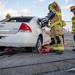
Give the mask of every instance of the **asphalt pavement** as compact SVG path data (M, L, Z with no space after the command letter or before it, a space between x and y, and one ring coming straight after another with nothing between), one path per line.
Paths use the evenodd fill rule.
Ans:
M20 51L16 53L11 54L7 54L0 56L0 75L75 75L75 72L68 72L69 69L74 68L75 68L75 51L72 51L72 50L74 47L75 49L74 44L72 37L72 34L68 34L66 35L65 36L65 45L66 43L65 48L65 50L63 54L59 55L55 53L48 53L42 54L36 53L26 52Z

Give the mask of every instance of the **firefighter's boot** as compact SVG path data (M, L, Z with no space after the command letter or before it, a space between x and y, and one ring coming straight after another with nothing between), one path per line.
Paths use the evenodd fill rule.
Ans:
M56 53L57 54L63 54L63 51L61 51L57 50Z

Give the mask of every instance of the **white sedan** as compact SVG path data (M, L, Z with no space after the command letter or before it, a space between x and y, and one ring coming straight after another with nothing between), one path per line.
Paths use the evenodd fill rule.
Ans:
M37 51L41 50L42 46L44 43L45 42L49 40L50 43L50 37L47 33L47 36L45 32L47 30L48 33L50 31L48 27L46 30L46 27L44 28L41 27L41 22L39 18L35 17L32 17L26 16L24 17L12 17L8 19L6 19L1 22L0 23L0 50L1 48L10 47L23 47L27 49L29 48L32 49L33 52L39 52Z

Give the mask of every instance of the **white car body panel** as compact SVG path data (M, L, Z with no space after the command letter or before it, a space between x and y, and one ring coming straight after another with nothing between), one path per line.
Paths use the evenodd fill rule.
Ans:
M18 47L34 47L36 44L38 37L40 34L43 35L42 29L40 27L36 22L37 18L36 17L32 19L31 22L25 24L29 25L30 29L31 27L32 32L24 31L26 32L20 32L19 29L22 23L23 22L0 22L0 46L5 46Z
M50 28L46 27L44 27L42 28L43 32L43 37L44 41L43 39L43 45L48 44L51 42L50 33Z

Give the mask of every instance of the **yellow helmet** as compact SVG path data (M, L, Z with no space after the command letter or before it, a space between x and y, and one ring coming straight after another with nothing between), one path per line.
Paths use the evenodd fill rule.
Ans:
M6 18L10 18L11 17L10 14L6 14Z

